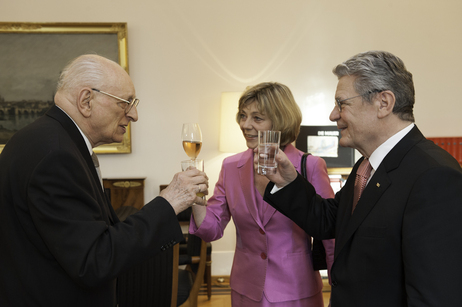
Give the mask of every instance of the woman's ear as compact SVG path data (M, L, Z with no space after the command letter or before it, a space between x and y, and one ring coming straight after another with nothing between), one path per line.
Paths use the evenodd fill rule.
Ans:
M92 109L92 102L94 93L93 92L90 88L84 88L80 90L80 91L77 98L77 107L82 116L87 117L85 118L90 117Z
M388 90L386 90L377 94L376 100L377 99L379 104L378 109L378 116L379 118L383 118L391 114L393 111L395 104L396 100L395 96L393 92Z

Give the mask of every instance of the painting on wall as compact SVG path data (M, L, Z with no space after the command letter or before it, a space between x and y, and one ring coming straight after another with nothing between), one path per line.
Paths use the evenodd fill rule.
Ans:
M54 103L54 96L58 79L62 69L73 59L82 54L98 54L119 63L128 72L127 27L127 23L12 23L0 22L0 152L13 134L44 114ZM93 150L97 153L131 153L131 147L130 124L122 142L104 145L98 147Z

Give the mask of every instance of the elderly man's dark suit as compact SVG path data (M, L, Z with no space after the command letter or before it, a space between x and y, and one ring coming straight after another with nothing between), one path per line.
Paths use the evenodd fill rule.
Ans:
M331 307L430 306L462 306L462 172L458 162L446 152L427 140L415 126L386 156L370 180L361 197L353 214L351 215L355 174L362 159L356 163L346 184L336 195L335 199L321 199L310 184L299 175L296 180L271 196L270 192L274 184L270 182L265 192L265 200L293 220L309 234L319 239L336 238L335 257L331 272L332 280Z
M111 306L116 306L116 277L131 266L149 258L162 249L169 247L183 238L174 210L164 198L157 197L136 214L130 216L121 224L103 192L88 149L78 129L68 116L54 105L48 113L14 135L5 147L0 156L0 306Z

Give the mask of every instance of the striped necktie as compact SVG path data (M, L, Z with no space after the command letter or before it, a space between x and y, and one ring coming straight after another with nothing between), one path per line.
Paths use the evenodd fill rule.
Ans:
M100 181L101 187L103 187L103 183L100 168L99 161L96 154L93 152L91 156L93 162L95 167Z
M372 167L368 159L366 158L365 158L360 165L357 171L355 180L354 189L354 199L353 201L352 214L358 202L364 189L366 186L371 173Z

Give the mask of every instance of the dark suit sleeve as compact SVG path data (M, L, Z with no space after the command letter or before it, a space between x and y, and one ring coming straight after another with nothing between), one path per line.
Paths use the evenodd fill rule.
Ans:
M287 186L273 194L270 193L275 183L271 182L267 185L264 196L265 201L292 220L308 234L319 240L331 239L335 237L335 227L337 208L338 202L334 199L324 199L317 195L313 186L302 176L298 174L297 178Z
M28 206L34 225L40 236L32 240L42 240L48 249L42 252L55 258L60 265L76 282L88 286L95 286L112 279L131 266L151 257L163 248L167 248L180 241L183 236L173 209L165 199L158 197L145 206L141 211L128 218L122 223L110 225L101 206L100 192L101 186L96 185L88 168L75 153L59 150L50 153L36 166L27 188Z
M412 192L404 213L402 235L402 248L408 306L457 306L461 304L460 276L462 276L462 246L461 242L462 236L461 218L462 214L462 172L452 168L438 167L426 171L415 183L412 188Z

